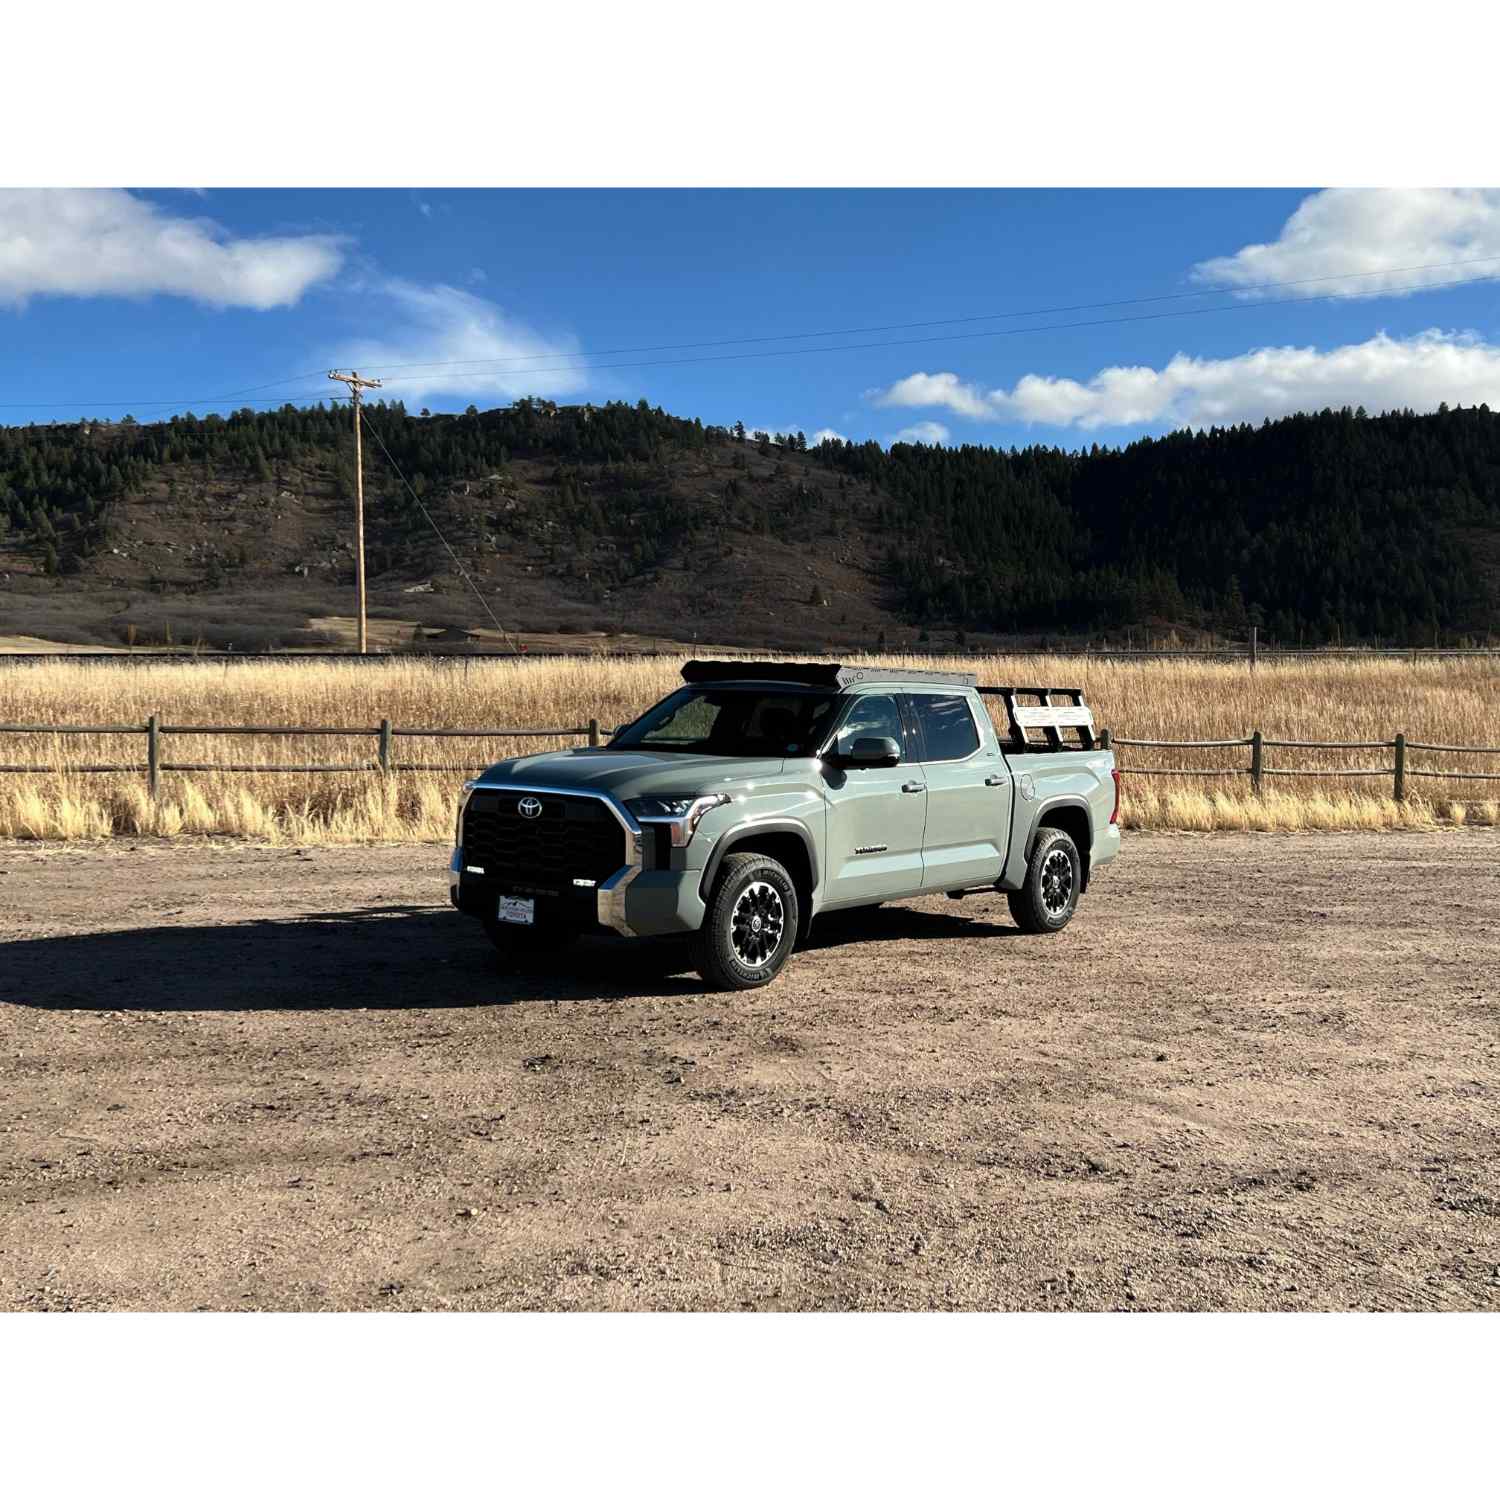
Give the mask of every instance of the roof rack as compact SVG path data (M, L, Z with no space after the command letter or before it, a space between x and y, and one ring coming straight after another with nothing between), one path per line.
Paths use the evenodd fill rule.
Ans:
M1010 728L1012 751L1060 750L1071 747L1064 745L1060 731L1064 729L1077 730L1080 749L1093 750L1097 744L1092 713L1085 702L1082 688L1003 686L980 686L976 689L982 695L1000 697L1005 705ZM1027 733L1032 729L1042 730L1044 743L1032 740ZM1037 698L1039 702L1033 706L1017 704L1017 697ZM1054 697L1067 698L1067 704L1053 705L1050 700Z
M683 666L681 676L689 683L741 681L767 681L844 688L863 682L911 682L974 688L978 678L972 673L898 669L875 666L849 666L833 663L809 663L754 661L707 661L691 660Z

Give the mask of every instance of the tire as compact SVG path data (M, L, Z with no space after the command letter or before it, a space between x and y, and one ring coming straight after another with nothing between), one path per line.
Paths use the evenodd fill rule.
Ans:
M516 963L532 961L550 952L565 948L575 940L577 935L572 929L559 927L529 927L513 923L506 923L492 917L483 917L482 922L485 934L503 959Z
M1060 828L1045 828L1041 832L1033 849L1021 889L1006 893L1011 915L1023 932L1040 935L1059 932L1067 925L1076 911L1082 876L1081 857L1071 837Z
M796 888L785 866L766 855L750 852L725 856L708 903L703 925L691 940L694 966L710 990L727 991L755 989L769 983L781 970L794 947L800 922Z

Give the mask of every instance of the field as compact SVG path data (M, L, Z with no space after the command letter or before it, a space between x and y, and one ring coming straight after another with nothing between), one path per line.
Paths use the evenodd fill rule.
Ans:
M27 663L0 667L0 723L141 724L152 711L168 724L268 724L373 727L386 716L398 727L569 727L596 718L607 727L631 717L676 684L679 660L593 658L522 661L401 659L379 663ZM1258 727L1268 738L1359 741L1407 738L1444 744L1500 746L1500 676L1492 659L1264 662L1254 672L1230 663L991 657L954 660L988 682L1047 682L1084 686L1100 726L1134 739L1213 739L1245 736ZM398 739L399 759L434 768L381 776L366 770L310 775L267 771L165 773L161 798L150 800L142 773L108 776L71 772L0 775L0 837L35 838L219 834L292 844L444 840L450 832L455 789L464 771L517 751L580 743L575 739L504 741ZM1328 772L1327 776L1269 779L1264 795L1253 795L1247 777L1125 777L1123 815L1126 828L1199 830L1430 827L1439 822L1500 822L1494 782L1412 779L1405 803L1393 802L1389 778L1341 778L1338 770L1391 764L1389 748L1351 751L1268 750L1267 766ZM175 737L165 758L206 763L370 764L374 739L292 739L272 735L253 738ZM144 763L143 737L100 734L78 737L0 736L0 763L71 766ZM1118 757L1125 768L1246 766L1249 751L1126 749ZM1411 768L1500 772L1500 757L1412 754ZM930 659L886 657L900 665L945 665Z
M673 948L595 940L561 964L505 977L476 925L445 908L441 852L430 848L266 849L240 843L20 845L0 850L0 1093L0 1309L462 1308L1500 1309L1500 1080L1493 934L1500 929L1500 832L1447 828L1382 836L1138 835L1088 892L1076 920L1056 939L1021 938L998 898L932 899L826 923L771 988L736 996L705 995Z

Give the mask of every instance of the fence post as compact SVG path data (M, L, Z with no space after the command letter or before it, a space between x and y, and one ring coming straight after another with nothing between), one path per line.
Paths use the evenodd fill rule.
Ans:
M1252 674L1255 669L1257 656L1258 634L1258 627L1252 625L1250 629L1249 650L1249 667Z
M1107 727L1100 732L1099 743L1101 749L1108 751L1112 748L1112 733Z
M1263 737L1261 729L1256 729L1253 733L1251 743L1251 766L1250 770L1253 791L1258 794L1261 790L1263 763Z
M380 722L379 733L379 766L382 773L389 774L392 768L392 728L390 719L383 717Z
M158 716L154 713L148 716L147 725L147 774L149 795L153 800L157 799L159 788L160 760L160 741Z
M588 722L588 743L590 747L597 747L601 744L599 722L597 718L591 718Z
M1405 792L1406 756L1406 738L1403 732L1396 735L1394 743L1395 754L1394 773L1394 799L1398 802L1404 801Z

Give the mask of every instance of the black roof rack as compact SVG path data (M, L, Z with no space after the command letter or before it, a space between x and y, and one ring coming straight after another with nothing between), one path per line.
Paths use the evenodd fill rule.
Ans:
M899 669L876 666L848 666L839 664L729 660L724 662L691 660L682 667L682 678L689 683L744 681L767 681L844 688L863 682L908 682L973 688L978 682L973 673Z

